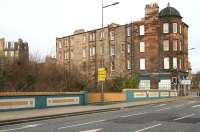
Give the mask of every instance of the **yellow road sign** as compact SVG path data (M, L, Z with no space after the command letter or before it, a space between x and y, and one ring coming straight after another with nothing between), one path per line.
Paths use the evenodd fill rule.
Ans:
M99 68L98 71L98 75L105 75L106 73L106 72L105 68Z
M105 71L105 68L98 68L98 71Z
M98 78L106 78L106 75L98 75Z
M106 75L106 69L104 68L99 68L98 71L98 81L105 81Z
M105 78L99 78L98 81L105 81Z
M106 75L106 71L101 71L97 73L99 74L97 75Z
M105 68L98 68L98 72L102 72L106 71Z

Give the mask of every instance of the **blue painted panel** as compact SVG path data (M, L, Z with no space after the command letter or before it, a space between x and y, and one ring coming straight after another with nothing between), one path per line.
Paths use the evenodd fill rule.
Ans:
M83 92L82 90L83 94L73 94L59 95L55 95L47 96L49 95L39 96L40 95L36 96L2 96L1 95L0 100L3 99L20 99L31 98L35 98L35 108L39 109L43 108L54 107L60 107L58 106L47 106L47 99L48 97L52 98L56 97L54 98L65 97L78 97L80 101L79 100L79 104L70 104L73 105L87 105L88 101L87 102L88 95L87 97L88 93L87 92ZM15 109L12 109L13 110L29 109L34 109L32 108L19 108ZM7 111L11 109L6 109L7 110L0 110L1 111ZM62 106L71 106L69 105L59 105Z
M128 90L126 92L127 101L133 101L134 97L133 92L134 91Z
M0 96L0 100L9 99L26 99L31 98L35 99L35 97L33 96ZM0 111L14 111L16 110L27 109L25 110L29 109L33 109L36 107L31 107L21 108L17 107L19 108L12 108L8 109L10 108L6 109L0 109Z
M66 106L79 105L83 105L83 95L63 95L59 96L48 96L46 97L46 101L47 103L47 98L53 98L57 99L55 98L59 99L57 98L71 97L75 97L79 98L79 104L71 104L63 105L65 104L61 105L47 106L45 107L53 107Z
M46 100L46 96L36 96L35 98L35 102L36 108L40 108L38 109L43 108L47 107Z

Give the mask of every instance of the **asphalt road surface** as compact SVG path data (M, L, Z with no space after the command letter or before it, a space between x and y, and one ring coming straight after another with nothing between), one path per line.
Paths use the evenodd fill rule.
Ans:
M200 132L200 98L194 98L193 100L181 101L166 103L150 105L143 106L139 107L122 109L117 111L113 111L100 113L96 113L76 116L39 121L25 123L13 125L1 126L0 128L0 132L10 132L14 131L19 132Z

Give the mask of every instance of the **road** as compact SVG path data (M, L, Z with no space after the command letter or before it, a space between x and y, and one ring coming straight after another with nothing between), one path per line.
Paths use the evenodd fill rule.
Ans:
M8 132L12 131L21 132L200 132L200 98L195 98L192 100L181 101L166 103L158 104L154 104L143 106L131 108L127 108L116 111L105 112L101 113L97 113L82 115L69 117L53 119L40 121L31 122L13 125L1 126L0 128L0 132Z

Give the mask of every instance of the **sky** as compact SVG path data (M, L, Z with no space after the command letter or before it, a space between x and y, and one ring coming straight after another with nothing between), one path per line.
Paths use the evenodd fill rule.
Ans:
M14 41L19 39L17 38L21 38L29 43L29 49L31 54L39 54L43 57L50 54L55 54L56 37L60 37L70 35L74 33L72 32L76 29L84 28L85 30L89 30L101 27L101 0L0 0L0 38L4 37L7 41ZM200 44L197 43L200 42L200 18L198 12L200 10L199 6L200 2L197 0L104 0L104 5L109 4L117 1L121 3L117 5L109 8L104 9L104 27L113 22L120 24L124 24L139 20L144 16L144 9L146 4L154 2L157 2L160 8L160 10L166 7L168 2L170 2L170 6L175 7L181 14L183 18L182 20L189 25L189 48L196 48L189 51L189 58L192 65L193 72L200 71L200 59L198 58L200 55Z

